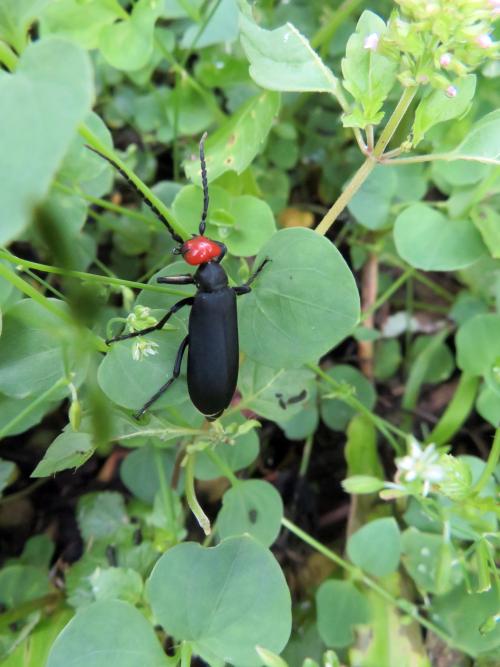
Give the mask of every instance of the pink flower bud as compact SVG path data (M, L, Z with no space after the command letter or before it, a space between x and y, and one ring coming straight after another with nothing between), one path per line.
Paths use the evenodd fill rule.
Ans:
M450 98L455 98L458 92L455 86L451 85L445 90L445 94Z
M493 42L489 34L482 34L476 37L476 43L480 48L487 49L491 47Z
M451 64L452 58L452 57L450 53L445 53L443 54L442 54L439 61L441 67L446 69Z
M379 35L376 33L372 33L365 38L364 43L364 48L372 51L376 51L379 41Z

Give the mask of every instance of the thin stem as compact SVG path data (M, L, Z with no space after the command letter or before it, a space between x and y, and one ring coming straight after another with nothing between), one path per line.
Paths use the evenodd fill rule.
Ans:
M368 418L389 442L397 454L402 454L403 450L391 434L391 431L406 441L407 434L389 422L376 415L355 397L351 395L343 395L339 392L338 399L344 402L363 414ZM342 385L327 374L318 366L308 362L307 366L312 370L328 384L338 391L342 389Z
M327 21L316 33L311 40L312 47L316 49L321 47L323 55L327 49L333 37L338 29L343 23L346 17L353 13L362 2L364 0L345 0L332 14Z
M384 293L376 300L374 304L367 309L362 315L361 322L364 322L369 317L399 289L406 281L410 277L414 274L415 270L413 267L410 267L396 279Z
M478 495L494 473L500 459L500 429L497 429L495 435L488 459L484 468L479 478L470 491Z
M0 629L5 629L15 622L24 618L33 612L54 604L60 601L62 597L60 591L55 593L50 593L42 597L27 601L16 607L6 612L0 614Z
M435 161L439 160L444 161L465 161L476 162L496 166L500 166L500 160L493 158L488 158L484 157L463 155L451 152L450 153L432 154L403 158L399 158L391 160L391 164L411 164Z
M349 573L354 579L361 582L389 603L403 612L444 640L447 644L452 645L452 640L440 628L418 612L416 605L406 599L397 599L375 581L366 575L356 567L339 556L316 540L311 536L286 518L282 518L282 525L304 542Z
M17 64L18 59L16 55L8 45L4 42L0 40L0 62L6 66L9 71L14 71Z
M167 520L168 527L174 536L176 533L176 520L172 492L170 487L167 481L162 459L161 454L161 450L157 447L153 447L153 451L155 466L159 482L161 496Z
M406 113L417 92L417 87L410 87L404 89L403 93L394 111L381 134L373 151L374 157L379 158L383 155L387 146L390 142L399 125Z
M192 648L191 644L187 641L183 641L181 645L181 667L190 667L191 664Z
M205 451L206 454L219 469L222 473L230 482L233 487L240 483L240 481L231 469L218 453L208 447Z
M210 521L203 510L197 499L196 494L194 480L194 472L195 454L189 454L187 457L185 481L185 492L187 503L204 532L208 536L211 532L211 528Z
M36 398L23 410L15 415L15 417L8 422L0 431L0 440L14 428L39 405L48 400L57 390L63 386L68 385L68 382L67 378L60 378L47 390Z
M80 279L84 281L116 286L155 292L177 296L185 296L185 293L180 290L164 287L160 285L151 285L123 279L72 270L34 262L20 258L5 250L0 250L0 258L8 261L13 264L53 274Z

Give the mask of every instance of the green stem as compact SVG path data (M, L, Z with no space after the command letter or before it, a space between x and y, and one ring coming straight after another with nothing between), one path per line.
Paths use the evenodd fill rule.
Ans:
M232 486L236 486L240 481L231 469L222 458L222 457L213 450L208 447L205 451L206 454L219 469L222 473L230 482Z
M105 276L56 267L27 260L18 257L5 250L0 250L0 259L4 259L13 264L53 274L80 279L84 281L116 286L155 292L177 296L185 296L185 293L180 290L165 287L158 285L145 284L119 278L114 278L110 276ZM39 293L35 290L38 295Z
M50 477L46 477L38 479L34 482L28 486L21 490L11 494L1 497L0 498L0 505L5 505L11 502L16 501L29 495L35 491L36 489L50 481L51 479Z
M392 164L411 164L435 161L439 160L451 162L452 161L463 161L476 162L493 166L500 166L500 160L493 158L488 158L484 157L463 155L458 153L450 152L451 153L433 154L394 159L389 162Z
M368 177L382 157L386 147L387 147L410 105L417 91L416 87L405 88L401 97L395 109L374 148L372 155L368 156L339 197L315 229L317 233L325 235L329 229Z
M31 402L25 409L20 412L3 427L0 431L0 440L14 428L39 405L48 400L59 388L68 384L67 378L60 378L48 389Z
M156 225L156 219L148 215L132 209L112 203L107 200L91 196L80 190L70 188L56 181L53 186L60 191L71 196L77 196L86 201L102 208L148 224L149 226Z
M191 663L192 649L191 643L183 640L181 647L181 667L190 667Z
M376 300L374 304L365 311L362 316L361 321L363 321L372 315L384 303L414 274L415 270L413 267L410 267L394 281L386 291Z
M174 218L171 212L165 205L117 155L114 151L101 142L97 136L86 126L82 124L78 129L80 134L90 146L117 164L146 199L153 203L155 207L159 210L174 230L183 238L188 238L185 231Z
M345 0L333 13L326 22L316 33L311 40L311 44L314 49L321 48L322 55L325 55L329 45L337 30L348 16L356 10L363 0Z
M8 45L4 42L0 40L0 63L4 64L7 68L11 72L15 70L17 63L18 59L16 55Z
M282 525L304 542L349 573L353 579L357 580L365 585L393 606L399 609L405 614L410 615L413 619L444 640L447 644L452 645L452 640L440 628L418 612L416 605L407 600L396 598L375 581L366 575L355 566L348 562L326 547L286 518L282 518Z
M48 299L29 283L21 278L16 274L5 266L0 264L0 276L5 279L26 295L38 303L48 311L55 315L69 324L74 323L70 315ZM0 257L4 257L4 253L0 250Z
M303 478L306 476L312 452L314 440L313 434L307 437L303 451L299 471L299 478Z
M204 532L208 536L211 532L211 528L210 521L204 512L196 497L194 481L194 472L195 454L189 454L187 457L185 481L185 492L187 503Z
M451 401L448 405L445 411L432 431L426 439L426 443L433 443L439 446L448 443L466 420L473 406L476 395L479 382L479 377L470 375L464 372L460 376L458 384Z
M492 447L485 466L479 478L470 491L478 495L494 473L500 460L500 428L496 430L496 431Z
M0 630L7 628L13 623L24 618L33 612L54 604L61 600L61 593L57 592L48 594L42 597L30 600L4 613L0 614Z
M363 414L368 418L389 442L397 454L403 454L403 449L392 436L391 431L406 441L407 434L399 429L391 423L376 415L355 397L351 395L342 395L341 390L337 398ZM328 384L338 391L342 389L342 385L327 374L318 366L308 362L307 366L312 370Z
M160 447L153 447L154 460L159 482L161 496L169 529L171 530L173 536L176 534L176 520L171 489L166 478L165 470L163 464Z

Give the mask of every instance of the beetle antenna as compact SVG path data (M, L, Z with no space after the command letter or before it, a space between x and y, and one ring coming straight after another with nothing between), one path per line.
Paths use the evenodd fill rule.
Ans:
M115 161L89 145L86 145L87 148L98 155L112 165L151 210L155 215L166 227L174 241L182 245L185 241L175 231L165 217L155 205L142 193L134 182L130 178L127 174Z
M202 135L199 146L199 150L201 167L201 177L203 189L203 209L199 229L199 233L202 237L205 231L209 202L209 200L207 173L204 149L204 144L207 137L207 131Z

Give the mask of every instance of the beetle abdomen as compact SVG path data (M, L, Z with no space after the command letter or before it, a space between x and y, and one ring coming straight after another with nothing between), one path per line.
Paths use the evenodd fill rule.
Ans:
M197 409L209 418L215 419L227 408L233 396L237 384L239 355L237 322L236 295L230 287L212 292L198 292L195 296L189 319L189 339L187 381L190 398Z

